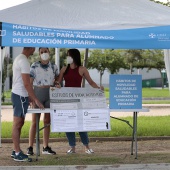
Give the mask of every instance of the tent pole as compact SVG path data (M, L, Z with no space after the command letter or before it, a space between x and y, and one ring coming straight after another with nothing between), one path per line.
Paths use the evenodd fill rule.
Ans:
M88 52L88 48L86 48L85 51L84 57L83 66L86 67L87 66ZM82 87L85 87L85 78L83 78L82 83Z
M169 94L170 92L170 49L166 49L162 50L164 51L164 59L166 71L168 80Z
M1 108L2 103L2 99L1 101L2 95L2 73L3 59L3 48L1 45L0 52L0 148L1 146L1 139L2 125L1 118L2 116L1 112L2 106Z
M55 63L57 66L60 71L60 59L59 55L60 49L59 48L55 48Z

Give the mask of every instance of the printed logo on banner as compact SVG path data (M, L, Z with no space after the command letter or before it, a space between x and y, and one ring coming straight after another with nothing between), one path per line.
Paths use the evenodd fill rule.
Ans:
M0 30L0 36L6 36L6 30Z
M109 102L110 100L109 107L111 109L142 109L142 76L140 75L110 75L110 83L109 81L110 89L110 93Z

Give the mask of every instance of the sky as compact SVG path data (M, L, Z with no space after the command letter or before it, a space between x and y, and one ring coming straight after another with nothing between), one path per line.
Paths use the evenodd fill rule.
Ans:
M0 0L0 10L4 9L17 5L30 1L31 0Z
M22 4L22 3L30 1L31 0L0 0L0 10L4 9L17 5ZM161 2L167 2L167 0L158 0Z

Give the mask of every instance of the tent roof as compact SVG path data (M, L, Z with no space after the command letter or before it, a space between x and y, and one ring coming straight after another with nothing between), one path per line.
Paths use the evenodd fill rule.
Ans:
M41 46L69 48L132 48L139 49L154 48L169 49L170 45L170 22L169 18L170 14L170 8L161 4L156 3L149 0L47 0L34 0L0 11L0 46Z
M148 0L47 0L33 0L4 10L0 10L0 21L3 22L35 26L53 28L71 29L100 30L110 30L119 29L136 28L140 28L154 26L159 26L170 25L170 18L169 20L170 12L170 8L161 4L156 3Z

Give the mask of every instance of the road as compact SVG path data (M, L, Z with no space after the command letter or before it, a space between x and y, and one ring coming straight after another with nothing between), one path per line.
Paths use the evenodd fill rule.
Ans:
M170 104L143 104L143 105L144 108L148 108L149 110L149 112L141 112L137 115L140 116L161 116L170 115ZM1 113L2 117L1 115L1 121L12 121L13 119L13 111L12 106L2 106ZM131 112L111 112L110 115L116 117L122 117L133 116L133 113ZM27 114L26 117L26 121L30 121L31 119L31 114ZM41 121L43 117L44 116L41 116Z

